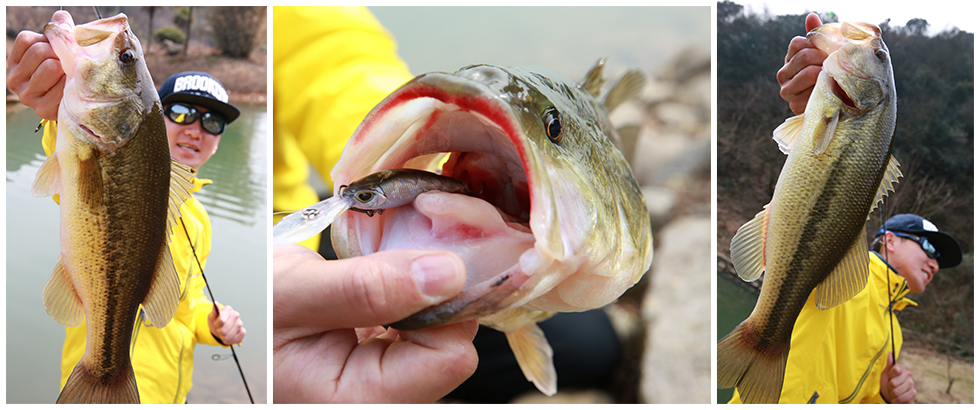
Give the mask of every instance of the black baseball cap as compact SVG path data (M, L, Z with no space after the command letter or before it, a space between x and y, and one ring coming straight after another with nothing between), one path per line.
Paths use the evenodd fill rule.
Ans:
M907 233L928 238L930 243L939 251L939 255L936 259L940 268L946 268L958 266L962 259L962 251L959 242L952 236L947 233L941 231L931 222L917 215L911 214L899 214L890 218L878 230L875 235L876 238L883 235L886 227L888 231Z
M222 83L207 73L189 71L171 75L158 90L159 97L163 105L179 102L184 102L200 106L221 114L230 123L240 115L239 109L228 103L228 94Z

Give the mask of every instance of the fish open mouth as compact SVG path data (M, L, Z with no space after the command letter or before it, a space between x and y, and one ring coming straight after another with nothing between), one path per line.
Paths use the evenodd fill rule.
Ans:
M832 76L830 76L831 88L834 95L846 106L852 109L857 109L857 108L853 100L848 96L846 92Z
M457 252L467 265L467 278L463 291L451 300L429 308L392 325L401 329L421 328L480 317L516 304L520 298L514 293L530 279L532 267L543 262L535 249L535 237L532 231L532 205L531 173L527 172L527 138L520 129L510 107L488 95L479 83L440 73L432 73L416 79L414 86L404 87L381 103L358 129L332 173L335 189L376 171L399 168L421 169L457 179L466 184L473 196L433 191L419 195L412 204L386 210L384 214L371 217L357 212L346 212L333 226L332 236L341 256L354 256L392 249L442 249Z

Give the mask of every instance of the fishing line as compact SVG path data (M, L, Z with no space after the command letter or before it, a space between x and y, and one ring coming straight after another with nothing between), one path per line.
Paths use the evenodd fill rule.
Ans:
M882 226L883 232L882 236L885 260L886 264L886 284L888 292L889 305L888 306L890 333L889 337L893 354L893 365L899 362L895 348L894 327L893 308L896 302L892 300L892 290L890 283L891 266L888 262L887 230L886 207L886 199L887 195L882 195L882 211L881 216L883 220Z
M201 273L202 278L204 281L212 302L214 308L217 314L220 315L220 311L218 307L205 275L199 259L196 253L196 250L190 237L182 218L181 217L180 222L192 251L192 253ZM255 404L254 400L252 396L238 358L234 348L232 345L227 345L231 350L233 357L242 379L251 403Z

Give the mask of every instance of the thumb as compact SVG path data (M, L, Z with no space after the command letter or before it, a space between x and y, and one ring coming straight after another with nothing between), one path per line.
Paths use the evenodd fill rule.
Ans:
M819 17L816 13L809 13L805 20L805 27L807 32L808 32L822 25L822 23Z
M424 308L448 299L458 293L465 283L466 268L461 258L453 252L433 250L391 250L355 258L327 261L315 253L299 246L275 248L273 260L273 281L274 327L278 328L299 326L315 328L319 331L337 329L385 325L404 318Z

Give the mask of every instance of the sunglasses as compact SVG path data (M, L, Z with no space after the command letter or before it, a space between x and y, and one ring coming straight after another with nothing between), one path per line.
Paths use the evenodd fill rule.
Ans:
M191 106L181 103L173 103L164 109L165 115L172 121L178 124L187 125L194 123L200 117L201 121L201 125L204 130L214 135L220 135L224 130L227 122L223 115L213 112L202 112Z
M893 234L900 237L912 240L918 243L929 258L933 259L937 259L940 255L939 251L935 247L932 243L929 242L927 238L914 235L897 232L892 231Z

